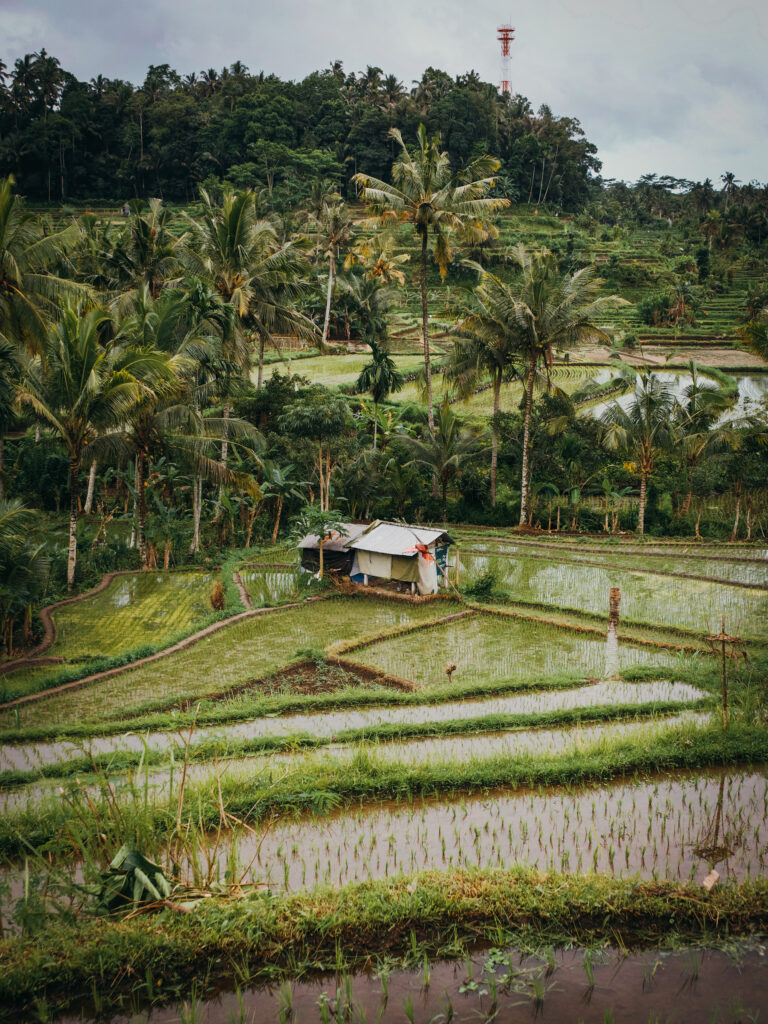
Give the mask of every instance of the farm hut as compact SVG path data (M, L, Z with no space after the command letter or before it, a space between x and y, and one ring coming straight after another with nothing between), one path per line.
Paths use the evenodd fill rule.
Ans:
M446 580L447 552L453 541L445 531L376 520L356 536L346 541L344 547L354 555L350 575L353 581L366 583L377 580L405 582L422 595L437 593L439 582Z
M344 546L367 528L364 524L349 524L344 525L341 531L323 544L323 557L324 569L337 571L350 576L355 554ZM301 551L301 568L308 572L315 573L319 571L319 536L311 534L306 536L300 541L298 546Z

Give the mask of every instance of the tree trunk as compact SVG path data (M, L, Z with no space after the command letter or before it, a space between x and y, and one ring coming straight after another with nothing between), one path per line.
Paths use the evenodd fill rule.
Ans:
M79 490L78 479L79 459L71 456L69 465L70 509L68 562L67 569L67 590L71 591L74 585L77 556L77 537Z
M746 526L746 540L751 542L751 536L752 528L751 524L752 514L752 499L750 494L747 499Z
M695 525L695 539L701 540L700 529L700 523L702 511L700 507L697 517Z
M166 537L164 541L164 545L163 566L164 570L168 570L169 568L171 545L170 537Z
M4 437L0 434L0 499L2 499L4 494L4 481L3 477L4 471Z
M321 351L325 350L328 334L332 293L335 270L335 256L332 248L329 253L329 272L325 313L321 343Z
M147 513L144 489L145 484L144 477L144 455L141 451L136 457L136 472L135 483L137 495L137 538L142 568L148 569L148 557L146 537L146 517Z
M692 490L689 490L686 494L683 504L680 510L679 517L684 518L687 514L689 512L692 500Z
M535 369L535 361L532 360L530 365L526 383L526 395L522 457L521 490L521 507L519 525L524 526L526 522L527 514L529 484L528 477L530 425L532 404L532 397Z
M200 545L200 530L202 498L202 477L194 477L193 482L193 537L190 546L190 553L195 553L199 551Z
M427 230L422 234L420 276L420 285L422 312L422 326L426 383L428 414L428 422L430 434L434 436L434 414L432 388L431 361L430 356L428 322L427 286L426 282L427 270L427 245L428 241Z
M491 425L492 436L491 459L491 504L492 508L496 508L497 476L498 452L498 415L500 407L500 393L502 380L501 373L497 372L493 382L494 395L493 402L493 417Z
M272 537L272 544L276 543L279 530L280 521L283 504L283 497L278 494L277 503L277 508L275 522Z
M257 381L257 390L261 390L263 385L264 352L265 346L265 338L260 333L259 338L259 355Z
M324 539L322 536L319 541L319 579L323 579L324 568L323 549L324 543Z
M325 512L324 489L323 452L322 447L322 443L319 444L318 466L319 488L319 492L320 510Z
M91 462L86 499L84 509L85 514L89 515L92 511L95 488L97 465L95 460Z
M224 403L222 417L224 421L223 428L223 433L221 451L221 462L226 467L228 456L228 420L230 416L231 408L231 404L228 397Z
M443 523L447 523L447 479L442 478L441 482L442 486L442 501Z
M378 416L378 406L376 402L374 402L374 424L373 447L375 451L377 448L377 438Z
M734 524L731 539L732 542L736 540L738 535L738 529L740 520L741 498L741 493L737 493L737 498L735 516Z
M641 475L640 501L639 506L639 510L638 531L640 535L644 535L645 515L647 480L647 472L643 471Z

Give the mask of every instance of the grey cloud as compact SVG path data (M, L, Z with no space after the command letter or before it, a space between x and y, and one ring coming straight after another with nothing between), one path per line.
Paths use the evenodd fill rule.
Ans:
M606 176L634 179L650 170L695 178L716 177L727 168L743 180L768 178L767 88L763 57L768 36L768 4L752 2L731 7L717 0L581 0L540 0L515 9L511 19L517 30L512 66L513 88L527 95L535 107L546 101L557 113L578 117L588 137L598 145ZM7 61L43 45L77 75L87 79L99 73L141 82L149 64L169 62L182 73L241 60L251 68L297 79L340 58L350 72L375 64L409 84L430 64L456 75L473 68L487 81L500 77L495 25L510 18L498 0L425 0L390 0L376 9L352 0L188 0L101 0L0 0L0 55Z

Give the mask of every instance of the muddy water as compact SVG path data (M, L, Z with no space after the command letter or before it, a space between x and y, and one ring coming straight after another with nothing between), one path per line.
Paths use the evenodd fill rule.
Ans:
M473 797L365 807L357 811L281 823L259 835L240 837L236 848L243 879L295 890L326 884L335 886L429 869L509 867L522 863L544 870L584 873L596 871L615 875L677 880L703 879L713 864L724 880L740 880L763 873L768 855L768 781L763 773L711 773L690 776L678 775L651 781ZM229 848L218 853L222 878Z
M607 682L565 690L478 700L467 700L446 704L375 708L360 710L266 717L230 725L198 729L193 742L200 743L218 735L232 740L272 736L285 736L303 733L325 738L349 729L359 729L389 723L406 723L426 721L445 721L499 714L530 714L560 709L611 704L643 704L653 702L684 702L699 699L704 693L683 683L658 681L644 684ZM65 741L0 747L0 770L19 769L25 770L79 756L86 750L96 754L128 750L142 751L145 742L149 749L164 749L180 740L176 733L159 732L143 735L131 734L93 739L81 744Z
M195 1019L196 1024L268 1023L291 1020L308 1024L331 1020L400 1024L410 1018L417 1024L452 1021L461 1024L495 1020L501 1024L529 1024L534 1020L562 1024L579 1021L585 1024L628 1024L712 1022L726 1024L763 1020L768 1014L768 960L755 945L738 944L733 954L701 949L641 951L629 954L614 949L591 953L578 949L556 950L548 963L513 950L476 953L468 960L432 962L428 969L386 971L382 974L327 975L317 979L246 991L224 991L205 1001L192 989L186 1002L142 1014L112 1017L112 1024L169 1024ZM80 1024L88 1018L81 1015L65 1018L59 1024ZM285 1012L289 993L293 1015Z

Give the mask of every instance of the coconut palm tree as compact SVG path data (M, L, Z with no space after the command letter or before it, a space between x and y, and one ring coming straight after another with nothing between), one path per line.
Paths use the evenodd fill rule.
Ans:
M28 407L58 434L65 446L69 462L70 513L67 588L71 590L74 583L77 555L77 523L79 503L79 473L86 447L102 432L123 422L153 386L168 376L167 364L154 353L127 349L105 349L100 342L100 335L111 323L110 313L98 306L87 312L69 307L62 314L59 324L50 330L42 346L41 356L28 367L18 392L17 403Z
M716 429L717 421L733 402L735 395L729 395L721 385L702 379L698 366L692 360L689 364L691 383L684 388L677 405L676 425L679 435L681 460L687 472L688 490L679 514L681 518L687 515L690 508L693 494L693 474L706 455L726 446L729 431Z
M438 480L441 488L443 522L447 521L447 493L448 485L458 472L479 457L483 450L480 433L476 429L464 427L460 420L455 416L448 402L444 399L436 418L434 432L429 432L424 440L405 436L397 441L411 460L405 465L418 464L429 468Z
M331 305L331 299L336 273L336 263L340 250L348 245L353 233L353 222L346 206L343 202L324 203L317 220L317 228L318 246L328 258L329 268L326 303L320 349L324 350L328 335Z
M520 331L515 312L514 299L509 287L493 274L484 273L473 294L472 304L455 329L457 336L449 367L449 375L457 384L461 396L468 397L484 374L490 376L493 393L493 417L491 422L491 506L496 507L498 448L498 421L502 383L518 376L516 361L520 355Z
M371 395L374 405L374 427L373 448L377 449L378 406L380 402L385 401L390 394L401 390L404 384L404 378L398 370L394 361L385 347L371 339L367 342L371 348L372 357L371 362L364 366L356 382L356 389L360 392L366 392Z
M77 227L74 223L59 231L45 233L36 217L24 208L22 201L13 191L13 177L0 179L0 338L34 352L39 351L45 340L49 326L58 314L60 300L77 301L89 296L86 286L56 275L54 269L77 242L79 235Z
M138 290L147 285L153 299L158 298L163 285L179 271L179 253L186 237L177 238L170 230L170 212L157 197L146 201L133 199L130 204L131 215L121 237L107 261L114 273L116 285L124 289Z
M264 349L266 344L275 344L275 333L291 334L308 341L317 337L314 325L293 306L303 292L304 244L298 240L280 244L274 226L268 221L257 217L253 191L233 192L225 189L220 207L205 190L201 190L203 209L201 219L191 219L189 236L180 254L181 261L190 272L210 285L235 312L234 329L224 341L223 353L226 361L240 367L244 374L250 368L251 339L258 338L258 389L262 386ZM224 407L224 418L228 418L230 406L228 399ZM227 461L225 447L222 461Z
M362 189L362 198L384 224L399 221L412 225L420 241L420 283L423 338L429 430L433 433L435 428L429 343L427 293L427 258L430 239L434 239L433 252L435 262L444 278L452 256L450 233L468 220L482 221L496 211L510 204L508 200L488 196L495 183L494 173L500 166L499 161L489 155L479 157L457 172L452 171L448 152L440 150L440 136L429 138L423 123L418 129L416 146L412 152L408 150L398 129L390 129L390 137L400 146L400 153L392 168L393 185L361 173L352 178Z
M624 452L633 463L641 478L638 525L639 534L644 535L647 484L660 454L671 449L676 439L673 417L676 403L671 386L653 373L641 374L635 394L629 407L625 409L617 402L613 402L600 418L604 428L603 443L608 450Z
M572 274L561 274L554 256L548 252L527 253L521 245L512 250L513 258L521 268L521 277L510 286L502 285L496 289L498 308L517 333L519 358L525 372L520 525L524 525L528 515L530 426L534 384L539 371L543 368L548 382L550 370L554 363L555 351L588 341L610 342L608 335L595 323L597 318L604 310L628 303L617 296L597 297L600 283L589 266Z
M13 655L14 626L19 617L23 616L25 639L29 638L32 604L40 598L48 581L50 565L45 545L30 539L30 534L37 525L38 513L25 507L18 501L5 501L0 498L0 640L9 655Z
M13 412L12 407L18 381L21 371L21 364L18 351L9 341L0 338L0 500L4 497L4 441L5 433L13 419Z

